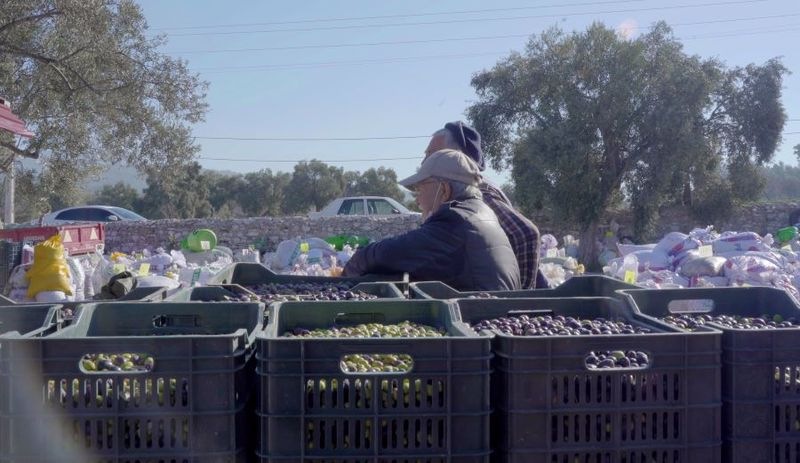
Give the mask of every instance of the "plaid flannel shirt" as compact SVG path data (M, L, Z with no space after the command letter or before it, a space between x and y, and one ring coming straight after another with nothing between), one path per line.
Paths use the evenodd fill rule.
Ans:
M495 213L501 226L508 238L517 259L520 272L522 289L534 288L536 284L536 277L538 269L540 242L540 236L538 228L528 219L513 207L504 193L496 187L484 181L480 186L480 190L483 195L483 200Z

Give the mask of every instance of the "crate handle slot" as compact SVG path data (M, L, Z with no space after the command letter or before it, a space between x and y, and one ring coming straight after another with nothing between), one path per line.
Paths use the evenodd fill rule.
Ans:
M153 317L153 324L154 328L194 328L202 326L201 317L196 314L185 315L171 314L161 314Z
M506 313L510 316L513 315L532 315L536 316L547 315L552 315L555 313L549 309L520 309L518 310L511 310Z
M344 355L340 358L339 365L342 372L346 374L376 374L374 373L404 375L411 372L414 365L414 361L411 355L396 353L354 353Z
M354 325L370 323L385 323L385 314L370 312L368 313L338 313L334 320L334 326L343 325Z
M155 367L155 360L152 355L144 353L87 353L80 358L79 363L79 369L82 373L89 374L142 374L151 373Z
M685 313L708 313L713 312L715 305L714 299L678 299L669 301L667 308L670 313L676 313L680 314Z
M623 349L613 350L612 349L600 351L590 351L584 356L583 367L588 370L597 372L614 371L644 370L650 368L653 362L653 357L651 353L642 351L622 350Z

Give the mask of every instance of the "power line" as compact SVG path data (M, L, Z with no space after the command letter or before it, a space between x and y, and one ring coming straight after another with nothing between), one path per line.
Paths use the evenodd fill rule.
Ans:
M333 141L356 141L387 140L412 139L430 138L432 135L410 135L406 136L393 136L371 137L342 137L336 138L314 137L293 137L289 138L273 137L213 137L195 136L194 139L219 140L252 141L279 141L302 142ZM800 131L792 131L788 132L783 132L784 135L793 134L800 134ZM391 158L388 160L411 159L416 158ZM219 158L218 160L235 160L237 159ZM800 119L788 119L789 121L800 120ZM245 159L239 159L243 161L250 161ZM291 162L287 160L282 162Z
M294 137L285 138L279 137L267 137L263 138L259 137L213 137L195 136L194 139L221 140L254 141L287 141L291 142L298 141L354 141L377 140L387 140L410 139L428 138L432 135L413 135L411 136L396 136L374 137L348 137L330 138L310 137L312 138Z
M800 24L792 24L790 25L786 25L774 27L766 29L763 27L756 29L749 29L719 33L703 34L684 37L680 39L684 41L689 40L693 40L709 38L718 38L733 37L757 35L768 34L773 33L792 32L800 30Z
M267 51L285 51L311 49L323 49L399 45L469 41L490 40L531 37L530 33L518 34L448 38L369 42L357 42L334 44L319 44L288 46L208 50L173 51L167 53L180 54L210 54ZM724 19L670 24L671 27L677 27L746 21L783 18L800 16L800 13L790 13L788 14L763 16L757 17ZM634 29L649 29L654 26L638 26Z
M362 65L416 61L471 58L483 56L501 56L509 52L507 51L500 51L464 54L454 54L400 57L320 62L294 63L236 66L226 66L194 69L194 71L201 71L211 73L238 71L258 71L285 70L324 67ZM677 40L691 40L732 37L746 35L758 35L800 31L800 25L785 25L783 29L771 28L767 30L761 29L757 30L749 29L728 31L723 33L692 36L683 37Z
M328 160L315 158L295 160L281 159L251 159L237 158L215 157L200 157L197 159L204 160L243 162L274 163L296 163L312 161L314 160L327 163L340 162L363 162L386 161L409 160L421 160L423 156L419 155L420 156L408 157L369 158L367 159L332 159Z
M738 0L730 1L655 7L624 9L588 12L520 16L470 19L459 19L436 21L431 21L400 23L367 24L361 25L335 26L307 28L272 29L263 30L245 31L204 32L169 34L170 37L189 36L234 35L261 33L292 32L308 32L330 30L340 30L397 27L464 23L496 21L509 21L527 19L557 18L579 16L607 14L686 9L714 6L724 6L748 4L764 2L768 0Z
M435 55L383 58L342 61L299 63L273 64L245 66L230 66L192 69L195 71L214 72L221 72L251 70L301 69L306 68L335 66L348 65L360 65L382 63L407 62L412 61L422 61L436 59L447 59L470 58L485 56L499 56L509 51L494 51L479 53Z
M600 1L573 3L567 3L521 7L498 8L473 10L462 10L427 13L399 14L391 15L370 16L335 18L327 18L269 22L224 24L193 26L155 28L154 30L183 30L232 27L243 27L264 26L298 24L326 22L359 21L365 20L384 19L436 16L460 14L468 14L498 12L530 10L579 6L588 6L623 3L635 3L645 1L643 0L613 0L611 1Z

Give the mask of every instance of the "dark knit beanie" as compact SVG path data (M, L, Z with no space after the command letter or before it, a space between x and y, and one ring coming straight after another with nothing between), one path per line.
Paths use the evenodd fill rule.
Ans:
M459 145L462 152L475 161L481 171L485 170L485 163L481 147L481 138L479 133L473 128L461 121L456 121L445 124L444 128L450 131Z

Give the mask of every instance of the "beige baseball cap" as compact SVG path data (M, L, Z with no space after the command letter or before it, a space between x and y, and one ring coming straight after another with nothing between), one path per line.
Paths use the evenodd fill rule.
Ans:
M478 166L475 162L460 151L449 149L445 149L433 153L426 158L418 169L417 173L409 177L399 181L400 185L409 188L429 178L438 178L451 180L475 186L479 184L480 180L480 171Z

